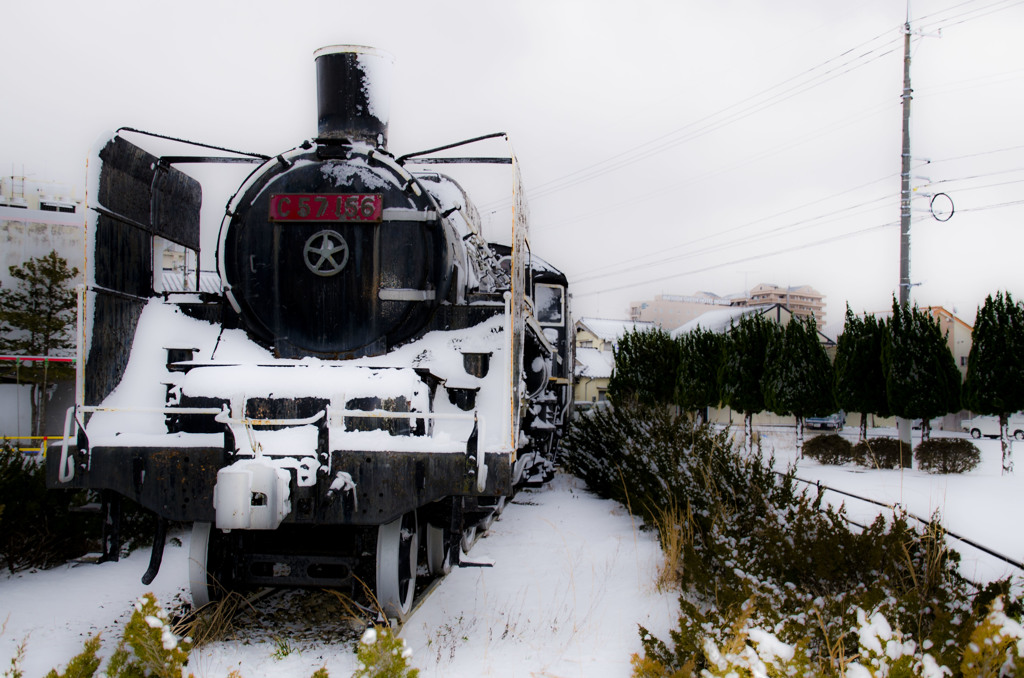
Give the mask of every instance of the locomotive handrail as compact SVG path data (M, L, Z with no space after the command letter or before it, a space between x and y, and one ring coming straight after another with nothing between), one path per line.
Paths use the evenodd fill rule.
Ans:
M218 423L252 426L267 426L306 425L314 423L330 415L329 407L308 418L298 419L273 419L231 418L227 408L176 407L146 408L95 406L69 407L65 420L64 436L61 445L61 455L58 474L60 482L65 483L74 478L74 465L68 454L68 442L71 438L71 423L73 418L76 428L85 428L78 418L78 413L107 412L126 412L176 414L212 414ZM478 441L485 440L484 418L475 413L401 412L382 410L360 410L338 409L336 413L346 417L414 419L455 420L475 421L478 427ZM477 488L481 493L485 490L488 468L478 442L476 453Z
M227 424L235 424L247 426L286 426L293 425L298 426L312 424L323 418L326 414L326 410L322 410L315 415L306 418L296 419L266 419L246 418L232 419L227 409L216 411L215 422Z

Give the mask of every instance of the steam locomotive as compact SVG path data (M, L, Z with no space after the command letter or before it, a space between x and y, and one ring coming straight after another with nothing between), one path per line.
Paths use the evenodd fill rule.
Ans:
M80 293L78 395L66 418L65 444L47 456L51 487L101 490L107 512L106 557L117 558L119 501L126 496L157 515L157 532L146 583L157 575L169 520L192 523L189 579L196 607L236 589L265 585L345 587L372 581L376 601L388 617L404 617L411 608L421 561L433 575L447 572L518 487L550 478L555 448L570 415L573 340L565 275L530 252L526 209L515 155L454 157L453 150L500 134L395 158L387 149L388 114L379 76L392 64L389 56L370 47L336 46L317 50L318 135L280 155L154 155L129 140L146 133L124 128L101 139L90 162L86 284ZM216 241L217 276L200 271L202 186L178 165L248 161L257 165L228 203ZM489 237L467 192L438 166L509 173L514 217L500 237ZM168 276L163 261L177 261L184 274Z

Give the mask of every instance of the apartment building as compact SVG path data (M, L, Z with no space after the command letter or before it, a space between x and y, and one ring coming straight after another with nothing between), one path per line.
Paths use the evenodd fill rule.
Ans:
M781 304L791 311L794 316L805 318L814 317L817 325L822 326L825 322L825 310L824 295L808 285L783 287L773 284L761 283L750 290L746 298L734 305L741 305L754 306L776 304Z

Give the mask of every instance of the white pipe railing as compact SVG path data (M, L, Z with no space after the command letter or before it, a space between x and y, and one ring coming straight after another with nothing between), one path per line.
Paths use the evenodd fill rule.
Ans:
M68 441L72 438L71 423L75 424L74 437L77 438L78 428L85 428L78 418L78 413L111 412L123 412L159 414L205 414L214 415L215 421L229 425L254 426L296 426L312 424L326 417L329 421L331 412L329 406L311 417L300 419L279 419L231 418L226 406L221 408L179 407L147 408L130 408L94 406L69 407L65 418L64 435L61 445L61 455L58 473L59 481L65 483L74 478L74 464L68 453ZM399 412L384 410L358 410L340 409L333 412L344 417L369 418L456 420L473 421L477 428L477 448L471 453L475 455L477 482L477 491L484 492L488 473L482 442L485 438L485 420L476 413Z

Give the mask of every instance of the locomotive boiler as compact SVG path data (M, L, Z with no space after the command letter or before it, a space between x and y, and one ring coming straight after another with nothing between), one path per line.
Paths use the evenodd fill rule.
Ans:
M420 562L434 575L447 572L518 487L551 477L555 447L569 416L573 354L566 277L530 251L527 215L515 156L453 156L468 143L506 138L498 134L398 157L387 150L387 95L378 87L391 57L370 47L328 47L315 52L318 89L318 135L287 152L267 157L200 145L206 155L156 155L129 140L146 134L126 127L100 140L90 164L86 234L87 283L80 295L78 396L67 417L65 444L47 456L50 486L99 490L108 511L105 556L116 558L118 503L123 496L157 514L157 534L146 581L157 575L168 521L192 523L189 580L197 607L234 589L265 585L347 587L372 580L376 599L387 616L402 617L411 609ZM183 168L192 163L251 162L256 166L228 203L216 239L216 273L202 271L202 188ZM507 173L514 215L501 233L487 233L468 193L449 175L452 169Z

